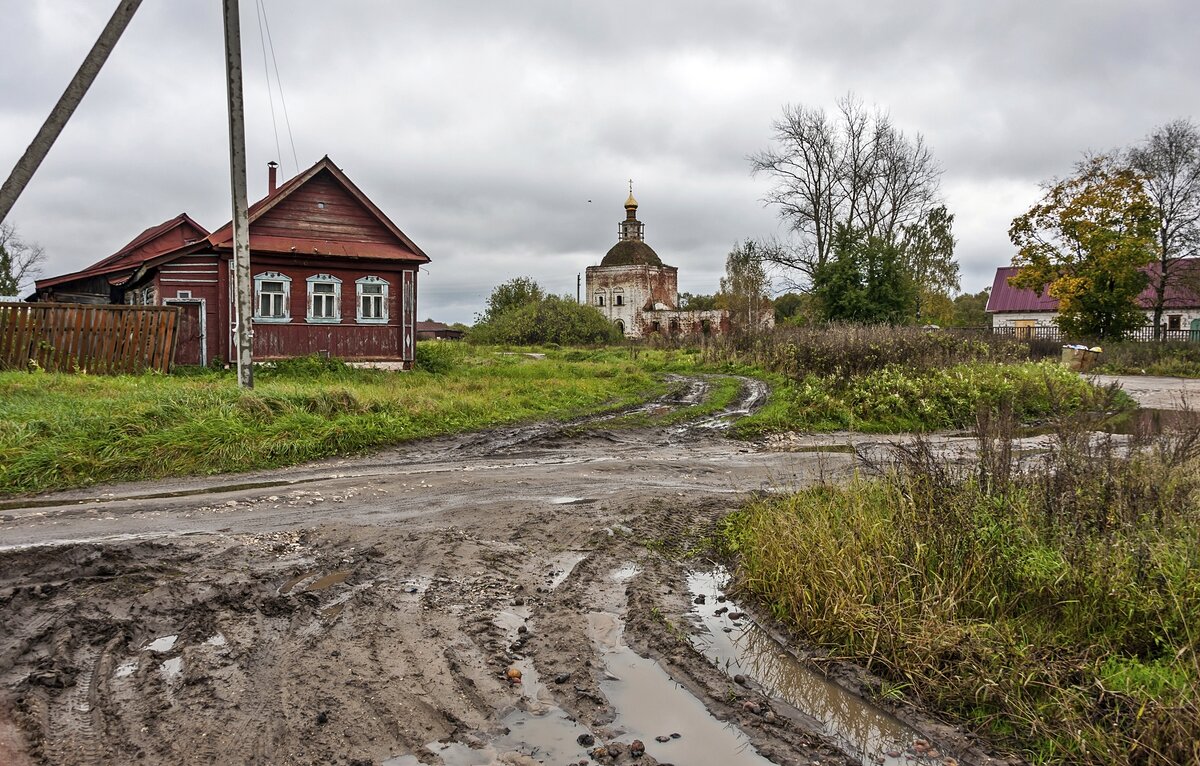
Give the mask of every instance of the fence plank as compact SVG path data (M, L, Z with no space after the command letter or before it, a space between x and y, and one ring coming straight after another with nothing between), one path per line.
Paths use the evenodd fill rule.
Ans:
M173 357L179 309L171 306L104 306L73 304L0 304L0 369L26 369L35 364L48 371L67 372L78 370L96 374L135 373L150 369L169 372Z

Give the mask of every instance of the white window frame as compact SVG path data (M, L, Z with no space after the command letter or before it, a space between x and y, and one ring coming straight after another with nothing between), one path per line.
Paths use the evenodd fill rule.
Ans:
M292 279L286 275L278 272L270 271L260 273L254 276L254 312L253 321L267 323L286 323L291 321L290 310L290 287ZM281 282L283 287L281 315L261 315L262 282Z
M307 312L306 321L310 323L326 324L341 323L341 290L342 280L329 274L321 273L307 278ZM315 299L319 294L323 298L332 297L333 316L316 316L314 311ZM334 288L332 294L325 292L317 294L314 289L318 285L330 285Z
M613 307L624 307L624 296L622 288L613 288Z
M603 292L597 292L595 295L596 306L601 307L605 307L605 296Z
M356 280L356 322L364 324L386 324L389 320L389 306L390 284L386 279L376 276L370 275ZM379 296L380 314L376 317L368 317L364 315L363 308L364 295ZM382 295L376 294L363 293L366 285L382 285Z

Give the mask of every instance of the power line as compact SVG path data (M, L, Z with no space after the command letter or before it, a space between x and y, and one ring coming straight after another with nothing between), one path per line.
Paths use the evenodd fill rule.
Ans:
M261 9L263 21L266 31L267 40L270 48L271 58L275 71L276 81L280 94L281 103L290 144L293 155L295 173L299 174L298 157L296 150L282 83L280 75L271 33L267 11L264 0L257 0Z
M262 0L256 0L256 9L264 66L264 74L266 82L276 149L276 159L282 160L276 117L274 107L274 101L271 87L270 72L268 64L266 42L263 27L263 13Z

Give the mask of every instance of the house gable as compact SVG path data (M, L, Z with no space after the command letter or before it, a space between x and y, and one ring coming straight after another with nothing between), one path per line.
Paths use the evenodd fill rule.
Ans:
M416 265L429 262L429 258L326 157L303 173L288 181L248 209L251 252L305 255L325 255L398 261ZM232 250L232 226L227 224L209 237L209 243L218 250Z

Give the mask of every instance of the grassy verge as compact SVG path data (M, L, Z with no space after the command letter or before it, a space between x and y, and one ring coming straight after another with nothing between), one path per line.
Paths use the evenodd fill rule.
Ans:
M420 352L423 370L400 374L301 359L259 371L253 391L239 391L231 374L196 371L194 375L105 377L35 373L0 373L0 493L34 492L102 482L269 468L335 455L349 455L419 437L467 431L534 418L567 418L635 403L664 390L654 373L619 353L599 360L559 352L544 358L443 344Z
M1040 764L1172 764L1200 762L1200 659L1200 429L1165 435L1126 451L1111 440L1090 439L1081 419L1060 419L1053 449L1036 464L1017 467L1010 438L1015 422L1009 407L1001 418L983 417L979 456L975 464L956 468L923 444L897 453L899 467L880 478L859 478L846 485L821 484L785 498L757 501L728 518L722 536L728 552L736 557L742 586L810 642L874 669L896 691L965 721Z
M745 438L786 430L824 431L851 430L880 433L919 432L972 426L978 411L1002 401L1015 402L1015 416L1024 423L1043 419L1065 408L1071 410L1089 407L1093 399L1093 387L1079 376L1054 363L1018 363L970 362L942 368L920 369L888 366L842 380L832 375L808 375L795 379L773 376L774 390L768 405L736 426L736 434ZM1133 406L1128 398L1118 397L1120 406Z

